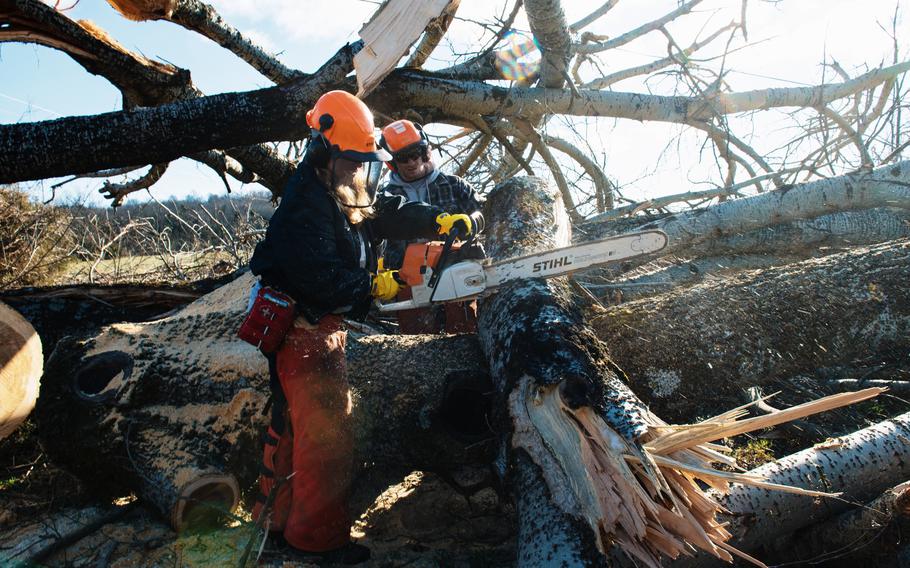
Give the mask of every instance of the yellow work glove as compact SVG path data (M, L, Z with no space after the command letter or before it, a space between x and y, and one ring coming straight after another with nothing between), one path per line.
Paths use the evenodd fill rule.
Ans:
M472 233L473 227L471 219L467 214L454 214L442 213L436 217L436 221L439 226L438 233L449 235L453 228L458 229L460 237L469 237Z
M396 278L397 270L381 270L373 277L371 293L374 298L385 301L393 299L397 296L400 286Z

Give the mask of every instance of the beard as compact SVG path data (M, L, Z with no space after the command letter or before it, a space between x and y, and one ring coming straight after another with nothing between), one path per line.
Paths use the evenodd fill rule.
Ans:
M368 189L367 173L365 168L361 168L354 176L345 180L337 180L334 189L336 201L347 218L352 225L357 225L365 220L375 216L374 198Z

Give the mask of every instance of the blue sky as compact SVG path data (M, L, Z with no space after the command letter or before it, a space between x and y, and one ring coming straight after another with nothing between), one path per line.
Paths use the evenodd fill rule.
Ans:
M727 77L736 90L818 83L823 75L822 59L837 59L850 73L892 61L892 41L879 25L889 27L896 3L906 10L907 0L787 0L777 3L749 1L749 38L757 44L730 56L727 66L740 71ZM288 65L311 72L346 41L357 39L356 33L377 5L364 0L222 0L212 2L225 19L275 53ZM102 78L93 76L58 51L32 45L0 43L0 122L34 121L120 109L119 93ZM681 191L714 175L698 155L699 139L677 127L605 119L589 120L581 126L598 155L610 165L609 172L637 196L652 196L669 191ZM67 15L91 20L131 50L191 70L194 83L207 94L267 87L271 83L235 56L203 37L168 22L130 22L101 0L82 0ZM462 0L459 17L433 65L441 65L451 52L478 49L482 41L481 29L467 20L489 20L500 12L506 1ZM224 192L222 181L206 168L188 160L178 160L153 189L158 198ZM593 32L616 35L676 8L676 0L624 0L605 19L589 28ZM683 45L703 31L739 17L739 1L706 0L695 14L671 28ZM606 66L621 68L666 55L666 40L653 33L611 53ZM757 134L771 148L781 136L781 113L750 117L744 128ZM64 187L60 194L65 201L86 198L97 204L105 201L94 193L101 184L98 180L79 181ZM563 0L570 22L602 4L602 0ZM640 91L670 89L669 85L631 81L617 85L616 90ZM34 198L47 197L50 182L28 184ZM901 15L899 35L910 38L906 15ZM676 147L669 154L663 150L676 136ZM909 55L906 46L901 46L903 59ZM518 27L528 26L521 18Z

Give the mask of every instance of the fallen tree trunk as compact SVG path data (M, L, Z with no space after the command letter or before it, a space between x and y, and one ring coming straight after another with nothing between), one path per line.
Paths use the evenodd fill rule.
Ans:
M874 395L879 391L842 395L755 419L741 420L744 410L738 409L693 426L669 427L652 413L619 378L605 348L573 306L565 278L545 281L534 279L508 281L479 305L479 336L498 394L506 400L502 420L505 429L503 467L511 468L519 518L518 558L519 566L575 566L603 564L608 554L621 553L656 568L662 555L675 558L696 546L728 562L737 551L725 543L731 534L713 518L721 507L705 496L699 481L726 491L729 481L763 484L760 479L712 470L711 463L734 463L709 442L793 419ZM493 190L487 201L490 223L486 243L492 259L506 259L566 245L570 242L568 217L556 193L535 178L514 178Z
M795 494L778 492L751 486L734 486L720 502L732 514L726 518L736 546L747 551L756 551L765 545L771 545L777 538L832 517L847 510L856 503L868 502L892 487L910 478L910 412L848 435L836 438L752 470L749 474L761 476L769 481L816 490L845 492L841 499L812 499ZM714 560L706 555L674 564L688 567L714 564Z
M606 309L591 320L595 331L612 349L615 362L631 377L631 387L651 404L651 408L677 419L713 413L720 397L735 405L742 389L765 384L776 379L810 373L821 367L847 366L871 356L888 359L902 357L910 347L910 289L906 284L910 275L910 241L903 240L702 284Z
M788 186L747 198L727 201L711 207L693 210L657 218L650 222L635 225L635 230L659 229L668 234L668 245L661 252L662 256L685 254L694 247L711 247L711 241L734 242L741 236L743 240L737 245L744 250L753 245L750 241L762 240L763 229L789 223L804 224L806 220L828 216L833 228L843 223L833 214L881 208L910 209L910 160L868 171L863 171L792 186ZM587 235L613 234L614 223L608 220L601 225L590 221L582 226ZM627 269L650 260L631 260L622 265ZM885 234L894 234L900 227L885 229ZM854 221L860 228L864 221ZM619 226L629 227L628 220Z
M873 500L828 520L808 527L793 534L774 545L774 554L783 561L806 560L816 563L824 560L845 557L851 562L856 562L858 557L865 558L876 555L863 549L874 543L873 549L878 552L884 543L876 541L882 538L889 527L907 522L910 512L910 482L904 482L897 486L889 489Z
M712 239L678 252L676 257L664 257L629 270L628 266L590 270L585 272L580 278L585 281L585 286L601 296L612 298L621 293L620 301L630 301L669 291L672 287L691 285L707 279L722 277L737 272L787 264L815 257L842 252L846 249L910 237L910 212L900 209L878 208L868 210L850 211L787 223L739 234ZM610 235L635 229L623 222L621 231L609 231Z
M45 355L49 356L58 340L67 335L86 335L95 332L103 326L118 322L141 321L163 317L166 312L182 307L203 295L236 278L238 273L226 277L199 281L183 286L154 286L127 284L106 286L88 285L57 286L36 288L32 287L0 291L0 301L7 303L24 316L38 333L45 348Z
M248 274L190 304L175 315L154 322L112 325L90 339L65 338L48 362L37 414L40 434L54 460L77 473L95 489L107 495L134 491L164 514L176 528L186 525L195 514L229 509L238 502L239 490L255 481L261 459L259 440L264 424L268 384L266 359L253 347L234 338L245 308L252 277ZM484 463L487 459L489 384L475 340L465 336L370 336L351 339L348 348L350 382L354 388L356 460L363 467L384 468L390 476L417 469L440 469L464 463Z
M905 209L881 207L866 210L847 211L775 225L766 228L703 242L683 252L685 256L705 257L744 254L755 254L795 256L817 256L833 249L842 249L910 237L910 212Z
M28 416L34 407L38 395L43 366L42 346L40 338L33 327L17 312L0 301L0 440L11 434Z

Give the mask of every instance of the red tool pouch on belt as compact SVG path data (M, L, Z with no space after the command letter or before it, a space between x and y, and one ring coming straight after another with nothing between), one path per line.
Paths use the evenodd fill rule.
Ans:
M277 351L285 337L296 316L295 302L289 296L269 287L261 287L258 292L254 301L252 307L237 334L239 338L257 347L263 352L267 354Z

